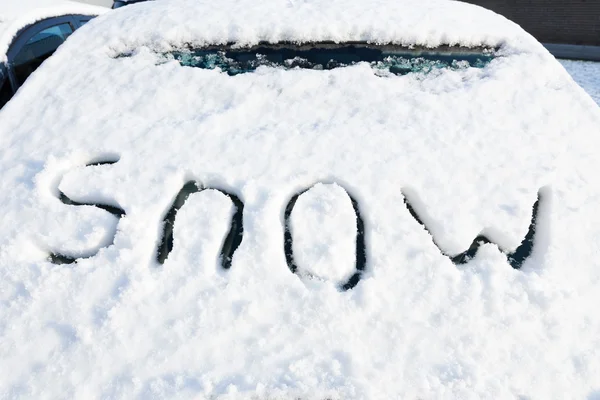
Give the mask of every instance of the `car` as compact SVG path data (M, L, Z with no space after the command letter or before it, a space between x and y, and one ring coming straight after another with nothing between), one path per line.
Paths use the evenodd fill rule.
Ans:
M149 0L114 0L113 2L112 9L116 9L124 6L147 1Z
M91 19L105 11L101 8L67 1L43 0L25 0L0 6L0 109L8 102L31 73L61 45L73 32Z
M454 1L363 0L163 0L126 7L92 19L39 68L0 113L0 360L0 392L11 398L126 398L278 399L595 398L600 387L600 315L597 310L600 287L600 182L599 178L600 109L541 44L511 21L477 6Z

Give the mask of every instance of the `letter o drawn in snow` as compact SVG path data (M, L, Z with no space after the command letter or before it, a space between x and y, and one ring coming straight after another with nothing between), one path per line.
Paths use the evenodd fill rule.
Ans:
M358 203L354 197L346 190L340 186L344 191L351 201L356 220L355 253L355 271L345 282L340 283L340 289L345 291L353 288L357 285L361 278L366 266L366 250L364 232L364 222L361 216ZM290 199L286 206L284 214L284 250L287 264L291 272L298 274L300 272L294 255L293 244L293 238L291 226L291 216L299 197L319 184L316 184L296 194ZM311 274L306 275L311 276Z

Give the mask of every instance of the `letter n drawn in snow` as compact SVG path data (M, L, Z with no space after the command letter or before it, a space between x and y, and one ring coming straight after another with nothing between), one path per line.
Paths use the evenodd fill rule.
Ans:
M232 259L233 255L241 243L243 235L243 216L244 204L236 195L220 189L205 187L194 181L188 181L177 194L171 206L168 210L163 220L162 236L157 249L156 259L161 265L165 262L173 248L173 238L174 226L177 212L183 206L190 195L208 189L217 190L229 198L233 203L236 210L231 220L229 230L225 238L220 252L222 268L227 269L231 268Z
M543 200L544 196L541 189L538 193L537 199L533 205L531 222L525 237L519 246L513 252L505 252L499 245L495 243L486 236L482 234L478 235L472 242L468 249L458 254L452 255L445 252L437 242L434 236L423 220L415 209L414 202L410 201L409 196L403 191L404 200L405 204L413 218L431 235L434 244L444 256L448 257L455 265L465 264L475 256L481 245L488 244L495 244L501 252L506 255L508 263L515 269L520 269L525 261L531 254L536 241L536 228L538 221L538 215L540 204Z

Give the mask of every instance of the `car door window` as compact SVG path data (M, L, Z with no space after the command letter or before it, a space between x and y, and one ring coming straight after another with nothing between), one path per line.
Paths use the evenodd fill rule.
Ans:
M3 78L0 72L0 109L9 101L13 94L13 92L8 78Z
M62 44L73 31L73 29L69 23L63 23L45 29L37 33L30 38L17 53L11 63L15 75L17 86L21 86L28 76L40 66L43 61L53 54L56 49Z
M84 25L92 19L94 17L83 17L78 20L79 24L79 28L80 27Z

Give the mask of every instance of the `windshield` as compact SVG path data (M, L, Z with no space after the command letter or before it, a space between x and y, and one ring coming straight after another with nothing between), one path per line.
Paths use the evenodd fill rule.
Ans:
M414 49L397 46L382 46L363 44L332 44L322 43L301 46L292 44L276 45L265 44L250 48L214 47L173 51L162 54L166 60L175 60L183 66L207 69L218 69L230 75L234 75L251 72L262 66L290 69L298 68L302 69L327 70L354 65L365 61L380 75L394 74L401 75L413 72L428 73L436 69L484 68L493 58L493 49L474 49L451 47L432 49Z

